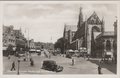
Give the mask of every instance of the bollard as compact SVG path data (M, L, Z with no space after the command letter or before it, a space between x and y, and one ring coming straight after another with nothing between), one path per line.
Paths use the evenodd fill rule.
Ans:
M98 74L102 74L101 71L101 66L99 64L98 69Z

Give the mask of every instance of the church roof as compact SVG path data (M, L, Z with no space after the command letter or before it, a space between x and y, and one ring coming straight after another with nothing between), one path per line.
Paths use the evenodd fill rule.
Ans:
M109 32L105 32L104 31L103 36L114 36L114 32L110 31Z
M77 28L77 30L73 38L73 40L80 38L85 34L85 21L78 30Z
M97 39L101 37L114 37L114 32L112 31L106 31L108 32L104 32L98 35L96 38Z

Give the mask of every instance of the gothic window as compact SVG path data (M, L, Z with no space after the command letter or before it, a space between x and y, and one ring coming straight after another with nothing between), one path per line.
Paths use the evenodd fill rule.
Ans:
M111 50L111 45L110 40L107 40L106 43L106 50L109 51Z

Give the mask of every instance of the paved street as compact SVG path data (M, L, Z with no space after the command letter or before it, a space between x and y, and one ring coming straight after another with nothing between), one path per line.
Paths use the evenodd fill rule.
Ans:
M61 72L56 73L56 72L49 71L42 69L41 70L43 60L49 59L49 58L47 58L43 56L39 56L36 54L32 54L32 57L34 61L35 65L36 66L31 67L30 64L29 60L28 62L27 60L26 62L21 60L20 65L20 74L98 74L97 67L98 67L97 63L98 65L98 60L94 59L89 60L91 61L86 61L88 60L81 57L79 58L75 58L75 64L73 67L71 64L71 59L63 57L64 56L52 56L50 59L53 60L55 60L56 61L58 65L60 65L64 67L63 71ZM11 56L11 58L9 61L7 57L4 57L3 60L4 63L2 64L4 64L3 67L4 68L3 73L6 74L17 74L17 57ZM102 67L102 73L105 74L115 74L116 68L115 64L103 64ZM16 66L16 70L14 71L10 71L12 62L13 62L14 59Z

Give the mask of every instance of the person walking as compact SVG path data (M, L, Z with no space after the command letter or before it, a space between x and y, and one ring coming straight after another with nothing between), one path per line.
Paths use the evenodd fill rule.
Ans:
M72 67L75 63L75 60L72 56Z
M32 58L30 60L30 65L33 66L34 66L34 62Z
M11 71L13 70L17 70L15 68L15 62L13 61L11 69Z

